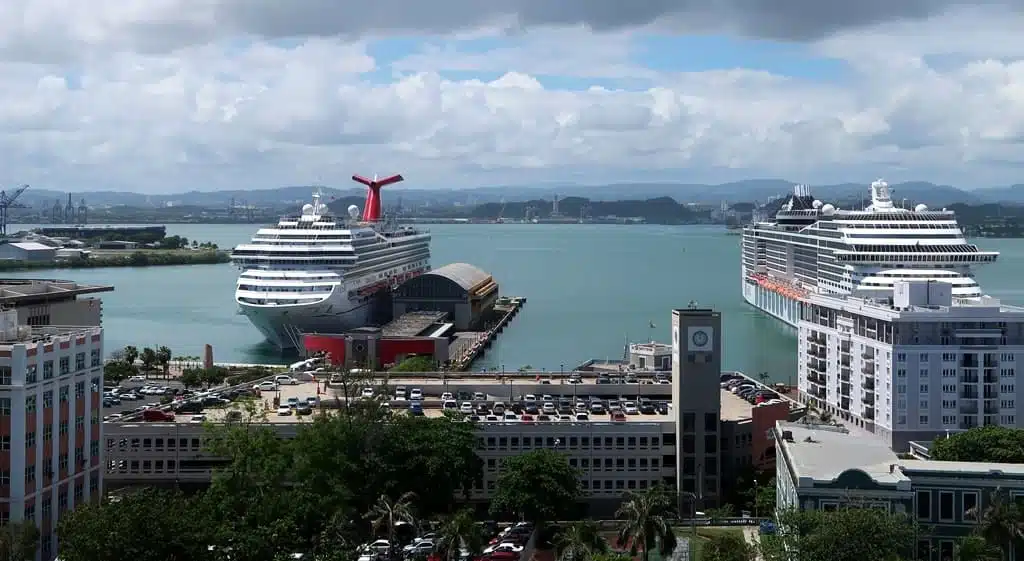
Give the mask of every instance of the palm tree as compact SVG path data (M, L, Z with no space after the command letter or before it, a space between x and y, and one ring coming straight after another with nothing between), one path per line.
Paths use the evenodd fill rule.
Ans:
M35 559L39 542L40 532L33 522L22 521L24 522L9 522L0 527L0 560L7 561L23 561Z
M162 368L165 379L169 374L169 368L173 355L171 350L166 346L160 346L156 351L157 360Z
M438 549L443 558L455 561L461 557L461 551L464 547L473 558L480 556L486 541L481 528L477 523L471 510L465 509L456 513L445 521L439 533Z
M616 514L616 518L625 520L618 536L618 545L623 548L628 544L631 555L636 556L642 546L642 561L649 561L649 552L654 549L664 556L670 554L676 546L676 539L670 520L672 505L671 497L660 487L652 487L642 493L628 493Z
M560 532L555 542L558 561L588 561L596 555L608 553L608 543L601 537L598 526L593 520L585 520L571 523Z
M983 510L976 506L964 513L978 521L974 532L989 544L998 548L1002 551L1008 552L1015 541L1024 537L1024 520L1020 509L1007 492L1001 488L997 488L989 494L988 504Z
M767 384L769 382L770 378L770 377L769 373L765 371L766 372L761 372L757 375L759 379L763 384Z
M414 520L412 501L416 498L413 492L407 492L392 502L387 495L381 495L377 502L365 516L371 523L371 529L375 536L384 529L391 547L389 554L393 556L395 552L395 534L397 526L401 523L413 524Z
M989 543L980 536L966 536L959 541L955 546L952 561L999 561L1002 557L1002 553L998 547Z

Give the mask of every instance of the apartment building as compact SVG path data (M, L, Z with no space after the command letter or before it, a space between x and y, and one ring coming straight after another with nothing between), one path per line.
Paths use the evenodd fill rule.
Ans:
M1016 405L1024 396L1024 386L1016 383L1016 358L1024 354L1024 308L1003 305L995 298L953 299L950 284L936 281L896 281L892 299L870 299L809 295L799 323L798 358L800 400L877 436L896 450L906 450L912 440L929 441L939 435L985 425L1024 427L1024 417L1016 415Z
M55 531L60 517L78 504L97 499L101 492L103 471L100 458L102 437L101 410L103 351L100 299L93 298L77 299L82 295L108 291L111 287L83 285L66 281L33 281L0 280L0 524L12 521L30 520L37 524L41 533L39 555L44 561L54 558L57 548Z

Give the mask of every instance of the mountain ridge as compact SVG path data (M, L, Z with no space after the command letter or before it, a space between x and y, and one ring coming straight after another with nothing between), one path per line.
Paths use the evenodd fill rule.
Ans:
M762 178L715 184L672 182L623 182L600 185L558 184L486 186L461 189L389 189L384 197L389 206L398 203L420 205L475 205L494 202L574 197L583 197L594 201L641 200L669 197L684 203L712 204L765 201L789 194L796 183L782 179ZM154 195L122 191L87 191L70 193L76 207L83 198L89 206L122 206L145 207L181 206L227 207L232 204L261 206L301 203L309 200L315 187L294 185L260 190L190 191L172 194ZM891 184L894 199L928 203L932 205L1001 203L1024 204L1024 184L966 190L954 186L921 181L910 181ZM869 184L838 183L826 185L811 185L811 193L825 201L863 197L867 201ZM30 187L19 199L20 203L35 208L66 204L68 193L49 189L34 189ZM326 200L365 196L361 187L319 187Z

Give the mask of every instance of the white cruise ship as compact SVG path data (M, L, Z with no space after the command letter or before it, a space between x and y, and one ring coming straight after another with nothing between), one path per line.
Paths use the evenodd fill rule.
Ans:
M862 210L843 210L813 198L805 185L796 186L793 195L772 220L758 221L744 228L742 239L742 294L747 302L794 327L798 324L805 297L810 293L859 296L873 298L892 296L894 280L933 280L951 283L954 299L977 299L984 296L972 273L974 265L995 262L999 252L982 251L975 245L967 242L951 210L930 210L921 203L911 210L894 205L887 183L877 180L870 187L871 204Z
M380 187L403 180L399 175L380 180L352 176L355 180L368 186L367 200L362 213L355 204L348 208L349 216L339 219L330 213L319 192L314 193L312 203L304 205L300 215L281 218L277 225L260 229L249 243L239 245L232 251L232 260L241 271L236 287L235 298L240 310L271 343L283 350L300 348L302 334L312 332L338 333L367 324L381 291L388 291L405 280L430 270L430 234L422 230L397 224L381 217Z

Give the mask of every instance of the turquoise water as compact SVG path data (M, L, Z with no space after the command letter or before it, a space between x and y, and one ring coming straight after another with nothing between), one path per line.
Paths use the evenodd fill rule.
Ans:
M724 368L754 372L767 371L778 381L795 381L795 340L792 330L747 306L740 295L739 238L717 227L677 226L557 225L433 225L433 266L464 260L486 270L498 280L502 294L528 297L528 304L478 365L512 370L524 365L553 370L571 366L589 358L620 358L625 341L668 340L671 310L693 301L723 312ZM204 344L212 344L217 361L242 362L285 362L237 312L232 298L237 270L227 265L44 271L9 274L18 277L58 277L83 282L115 285L115 292L103 295L107 347L168 345L178 355L200 355ZM978 270L977 278L987 292L1011 303L1024 303L1024 243L1020 240L979 240L981 246L1003 252L999 263ZM167 232L228 247L248 240L258 225L170 225Z

